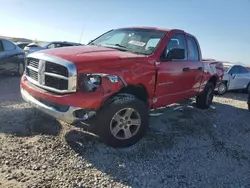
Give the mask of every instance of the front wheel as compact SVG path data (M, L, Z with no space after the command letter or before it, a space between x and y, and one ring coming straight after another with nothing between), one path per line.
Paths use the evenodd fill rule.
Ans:
M199 95L196 98L196 104L197 108L204 109L208 109L212 103L214 95L214 87L213 83L209 82L208 82L205 87L203 92Z
M220 95L224 95L227 91L227 86L225 82L221 82L219 86L218 85L218 89L217 93Z
M111 101L107 102L98 113L96 132L104 143L112 147L127 147L133 145L139 141L144 135L147 129L148 125L148 109L145 103L144 103L133 96L124 95L116 97Z

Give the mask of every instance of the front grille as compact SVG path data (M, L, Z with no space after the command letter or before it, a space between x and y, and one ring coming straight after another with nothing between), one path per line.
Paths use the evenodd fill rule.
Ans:
M30 58L29 58L27 62L29 64L27 65L35 68L38 69L39 65L39 60L38 59Z
M68 88L68 80L63 79L50 76L46 76L45 79L45 85L51 87L55 88L59 90L67 90Z
M39 55L38 59L36 56L37 54L30 54L27 58L26 74L30 82L44 89L49 90L54 92L63 93L73 92L76 91L76 70L75 66L72 63L65 60L59 61L55 58L55 63L50 60L54 60L53 59L43 54L42 57L44 58L40 58L41 54L38 54Z
M35 71L31 69L27 69L27 75L34 80L38 82L38 72Z
M67 77L68 77L68 69L65 67L61 65L49 62L46 62L45 72L53 73Z

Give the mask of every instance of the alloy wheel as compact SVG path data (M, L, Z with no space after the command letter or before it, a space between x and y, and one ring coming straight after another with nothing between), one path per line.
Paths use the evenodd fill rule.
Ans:
M135 110L131 108L126 108L119 110L113 117L110 123L110 128L111 132L115 138L122 140L131 138L132 137L137 133L141 125L141 118L138 112Z

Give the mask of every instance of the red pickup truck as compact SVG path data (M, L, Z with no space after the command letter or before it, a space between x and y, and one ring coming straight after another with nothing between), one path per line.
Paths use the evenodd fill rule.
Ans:
M171 30L147 27L130 27L110 30L93 40L86 46L50 49L32 53L27 56L25 73L21 80L21 92L23 99L47 114L71 124L81 124L93 129L106 144L113 147L124 147L133 145L143 137L148 126L149 111L194 97L196 97L197 108L206 109L211 105L215 88L220 82L224 73L223 65L215 62L203 62L200 47L196 37L181 30L175 29Z

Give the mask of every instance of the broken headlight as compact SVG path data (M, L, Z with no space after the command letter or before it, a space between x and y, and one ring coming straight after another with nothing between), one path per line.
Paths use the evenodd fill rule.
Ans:
M78 87L79 87L81 91L88 92L92 92L96 91L96 89L100 87L102 83L102 77L100 75L90 74L81 74L80 76L79 74L78 81Z

